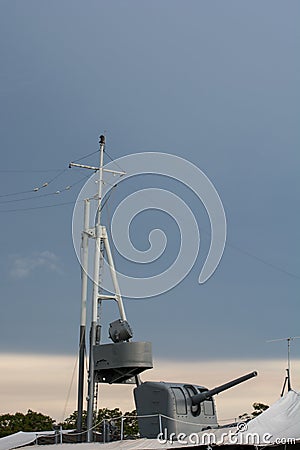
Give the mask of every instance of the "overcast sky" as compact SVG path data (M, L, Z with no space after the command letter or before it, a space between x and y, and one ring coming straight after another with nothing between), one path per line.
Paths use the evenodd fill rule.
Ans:
M0 38L1 190L0 194L1 240L1 283L0 352L7 353L77 354L80 311L80 268L73 248L71 226L74 203L88 173L68 168L68 163L97 150L99 134L106 133L108 154L114 158L145 151L166 152L186 158L200 168L214 184L223 203L227 218L228 234L224 255L216 272L203 286L198 284L198 276L206 256L210 240L210 226L203 206L187 189L154 177L137 177L115 190L110 206L111 210L129 193L148 186L172 189L188 203L199 222L202 244L195 266L182 283L170 291L153 299L135 300L125 299L127 314L137 340L152 340L155 358L183 361L285 358L287 345L283 342L267 344L265 340L299 335L299 127L299 38L299 2L273 0L242 2L237 0L217 1L88 1L2 0L0 4ZM161 227L170 233L170 259L179 244L174 223L162 214L148 211L133 224L132 237L139 249L147 248L149 230ZM116 254L116 265L129 273L140 268L129 266ZM300 358L300 339L292 343L292 358ZM97 154L83 161L97 165ZM56 177L48 186L32 193L31 191ZM299 387L300 369L297 365L295 376ZM166 263L167 259L157 263L157 272Z

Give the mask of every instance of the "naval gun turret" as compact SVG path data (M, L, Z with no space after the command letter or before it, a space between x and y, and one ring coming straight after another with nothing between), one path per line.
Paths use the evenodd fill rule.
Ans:
M213 389L202 392L191 397L192 405L197 405L206 400L226 390L252 378L256 376L258 372L254 371L250 373L240 377L236 379L219 386Z
M252 378L258 375L255 371L209 390L202 386L180 383L150 382L146 382L142 383L134 389L134 393L140 433L142 437L155 438L161 433L168 438L172 435L177 436L181 433L188 435L192 433L196 433L206 429L214 428L218 427L216 411L215 405L213 397L218 394Z

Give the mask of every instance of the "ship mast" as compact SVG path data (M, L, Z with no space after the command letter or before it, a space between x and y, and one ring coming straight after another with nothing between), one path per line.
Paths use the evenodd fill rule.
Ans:
M88 442L91 442L91 435L93 423L93 408L95 391L94 370L93 347L96 343L97 310L98 304L99 286L100 264L101 231L100 225L101 213L102 193L103 181L103 165L105 142L105 138L102 134L100 137L100 161L98 175L99 173L97 199L97 207L96 220L94 232L95 233L94 252L94 263L93 282L92 305L92 314L90 330L89 358L88 379L88 391L87 418Z
M144 342L132 341L133 333L131 327L127 321L106 227L101 224L101 213L103 206L104 176L106 172L121 176L126 174L123 172L104 168L105 136L101 134L99 144L99 167L70 163L68 167L77 167L98 172L97 187L97 193L90 198L84 199L83 230L81 236L81 311L78 378L78 406L77 429L80 442L82 435L83 398L84 386L84 369L87 304L88 276L88 248L90 239L94 240L94 248L91 311L90 333L89 338L87 416L87 442L93 442L93 422L97 399L98 383L105 383L114 384L121 383L138 384L140 373L153 367L151 342ZM109 336L113 343L101 343L101 335L100 317L98 317L98 306L104 300L114 300L117 304L120 318L109 324ZM104 294L101 290L101 268L104 263L104 251L106 256L113 287L113 294ZM96 214L94 226L90 227L90 207L91 201L96 201Z
M88 379L87 414L87 441L92 443L92 435L95 389L95 377L93 351L94 346L100 342L100 328L97 323L98 302L104 299L112 299L117 301L121 319L126 322L126 317L117 277L107 234L106 229L101 223L102 194L104 181L102 173L107 172L123 175L123 172L107 170L103 167L105 144L105 136L101 134L99 144L99 167L70 163L68 167L76 167L98 171L98 188L96 196L92 198L97 200L97 209L95 225L91 229L89 225L90 217L90 199L84 199L84 220L82 236L81 275L81 316L79 346L78 398L77 432L81 433L82 429L83 400L84 382L84 366L86 321L87 290L88 282L88 248L89 238L94 238L94 243L93 286L92 297L92 313L90 329L89 350ZM114 288L115 295L101 295L99 291L100 275L101 249L104 246L106 252Z

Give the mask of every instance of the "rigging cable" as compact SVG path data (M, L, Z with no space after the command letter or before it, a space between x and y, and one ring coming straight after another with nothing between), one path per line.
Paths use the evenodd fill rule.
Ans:
M3 194L0 195L0 198L12 196L25 194L39 191L39 190L47 187L54 181L67 171L66 167L65 169L61 170L60 171L60 172L51 179L50 180L43 183L42 185L38 186L26 191L22 191L18 192Z
M66 172L66 168L62 170L56 169L34 170L30 169L10 170L1 169L0 172L49 172L56 171L60 172L47 182L44 183L39 187L26 191L14 192L16 193L1 194L0 198L36 192L41 189L46 187ZM239 252L259 262L296 279L300 279L300 276L294 273L290 272L243 249L227 241L226 245ZM62 190L37 196L33 196L28 198L8 200L9 201L0 201L2 204L33 199L54 195L56 195L65 191L69 190L84 179L91 177L88 175L75 182L73 185L67 186ZM41 206L20 208L0 210L0 212L13 212L43 209L74 204L74 200L70 202L59 203ZM101 209L106 205L117 184L113 185L106 181L106 183L112 186L113 188L104 202ZM77 162L95 154L99 152L98 150L81 157L73 162ZM105 153L113 163L115 163L118 168L123 171L123 168L110 156L105 149ZM205 235L210 233L204 231Z
M57 195L66 191L67 191L71 190L74 186L78 184L83 180L88 178L88 176L84 176L75 182L71 185L69 185L62 189L60 189L54 192L38 195L36 195L29 197L17 199L7 200L0 200L0 204L3 204L17 202L40 198L55 195Z
M123 168L117 163L115 159L113 159L107 151L105 148L104 152L108 157L111 161L112 162L123 172L125 172Z
M99 149L95 151L84 156L73 161L71 161L75 163L87 158L88 157L93 155L97 153L99 153Z
M60 169L0 169L0 173L34 173L51 172L59 172L62 170Z
M74 383L75 373L77 368L79 356L79 354L77 354L77 355L73 369L71 379L67 393L66 399L62 415L61 420L61 422L64 422L67 408L71 393L72 388Z
M26 211L33 210L50 208L58 206L70 205L70 204L74 205L74 201L72 201L68 202L60 203L48 205L43 206L31 207L22 208L14 209L0 210L0 213L5 212L13 212Z
M33 173L52 172L60 172L48 181L45 182L41 185L29 190L16 192L12 193L2 194L1 193L0 198L5 197L25 194L38 191L41 189L46 187L62 175L69 169L67 168L63 168L65 169L40 169L42 170L34 169L1 169L0 172L3 173L24 173L29 172ZM99 150L90 153L74 161L75 162L81 161L82 160L99 152Z

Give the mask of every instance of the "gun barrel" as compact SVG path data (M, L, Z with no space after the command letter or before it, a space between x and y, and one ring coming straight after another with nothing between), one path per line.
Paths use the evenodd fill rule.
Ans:
M239 384L252 378L257 376L257 372L253 370L253 372L247 374L236 379L219 386L212 389L195 395L191 397L192 403L194 405L196 405L219 393L224 391Z

